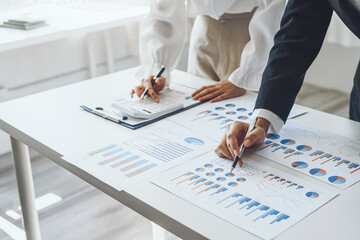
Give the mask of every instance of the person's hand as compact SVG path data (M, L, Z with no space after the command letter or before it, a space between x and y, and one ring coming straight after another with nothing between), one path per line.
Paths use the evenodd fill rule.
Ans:
M249 124L237 121L233 122L232 124L228 125L226 132L220 144L215 151L218 156L222 158L226 158L234 160L240 153L239 147L243 143L246 148L258 145L264 142L265 136L267 132L270 125L270 122L262 118L258 118L258 121L254 130L247 136L246 136L249 126ZM243 161L241 157L238 163L240 167L243 165Z
M204 101L207 100L211 99L210 103L211 102L215 102L234 97L240 96L246 93L246 89L240 88L234 85L234 84L227 80L221 80L221 81L213 85L205 86L195 91L192 95L194 100Z
M150 76L147 80L143 79L141 80L141 84L137 86L133 89L131 91L131 98L133 98L134 94L135 94L139 97L139 99L147 87L148 89L148 95L149 95L156 101L154 102L159 102L159 98L157 94L160 91L164 89L166 80L162 77L157 78L153 86L151 83L151 79L152 80L154 76Z

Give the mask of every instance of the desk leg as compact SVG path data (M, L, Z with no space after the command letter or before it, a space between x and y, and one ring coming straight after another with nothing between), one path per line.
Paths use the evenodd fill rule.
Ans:
M88 34L86 38L87 38L87 44L88 60L90 77L93 78L95 78L97 75L97 65L95 53L94 41L92 35L90 34Z
M34 186L33 182L31 165L28 147L24 144L12 137L11 136L11 141L13 157L16 175L21 207L23 223L26 235L27 240L40 240L41 238L39 222L38 216L35 204L35 199Z
M111 32L109 28L108 30L103 31L103 35L105 44L106 53L107 61L108 73L110 73L114 72L114 64L113 49L111 36Z
M152 222L151 221L152 225L152 230L153 236L153 240L165 240L165 229L164 229L158 225Z

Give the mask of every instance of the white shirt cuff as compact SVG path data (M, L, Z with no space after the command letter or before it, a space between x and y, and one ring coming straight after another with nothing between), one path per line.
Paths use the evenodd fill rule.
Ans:
M232 72L228 78L228 80L238 87L248 90L257 92L259 89L262 77L262 72L251 72L248 70L243 68L239 68Z
M272 112L266 109L255 109L255 110L252 115L252 118L260 117L265 119L268 120L271 124L270 128L270 132L278 133L280 131L284 124L284 122L279 116Z

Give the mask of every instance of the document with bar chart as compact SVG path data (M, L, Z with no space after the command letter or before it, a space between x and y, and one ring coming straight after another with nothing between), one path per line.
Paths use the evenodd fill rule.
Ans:
M264 143L260 145L256 153L262 156L284 165L342 189L345 189L360 180L360 141L354 140L328 132L292 120L287 122L279 134L275 134L271 133L267 135Z
M150 129L134 138L129 140L116 140L98 147L94 149L90 149L84 153L77 153L70 156L65 156L64 159L80 167L96 177L109 184L119 190L121 190L125 187L138 182L168 168L214 149L216 145L214 141L208 138L202 136L168 121L160 123L159 127Z
M188 127L217 141L220 141L223 136L228 125L235 121L239 121L249 123L255 103L257 94L253 92L247 92L245 95L238 97L214 103L206 103L194 108L175 115L169 118L172 121L184 126ZM289 118L304 114L306 111L299 106L294 106L290 114Z
M237 167L230 175L232 161L220 158L215 154L211 152L165 172L155 177L151 181L155 184L174 194L235 225L264 239L271 239L279 234L329 201L338 194L290 175L284 172L276 170L258 162L246 158L242 168Z

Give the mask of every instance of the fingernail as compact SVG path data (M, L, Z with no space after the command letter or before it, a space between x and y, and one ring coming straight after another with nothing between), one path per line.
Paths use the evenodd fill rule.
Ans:
M245 139L244 145L246 146L250 146L251 145L251 141L247 139L246 141Z

